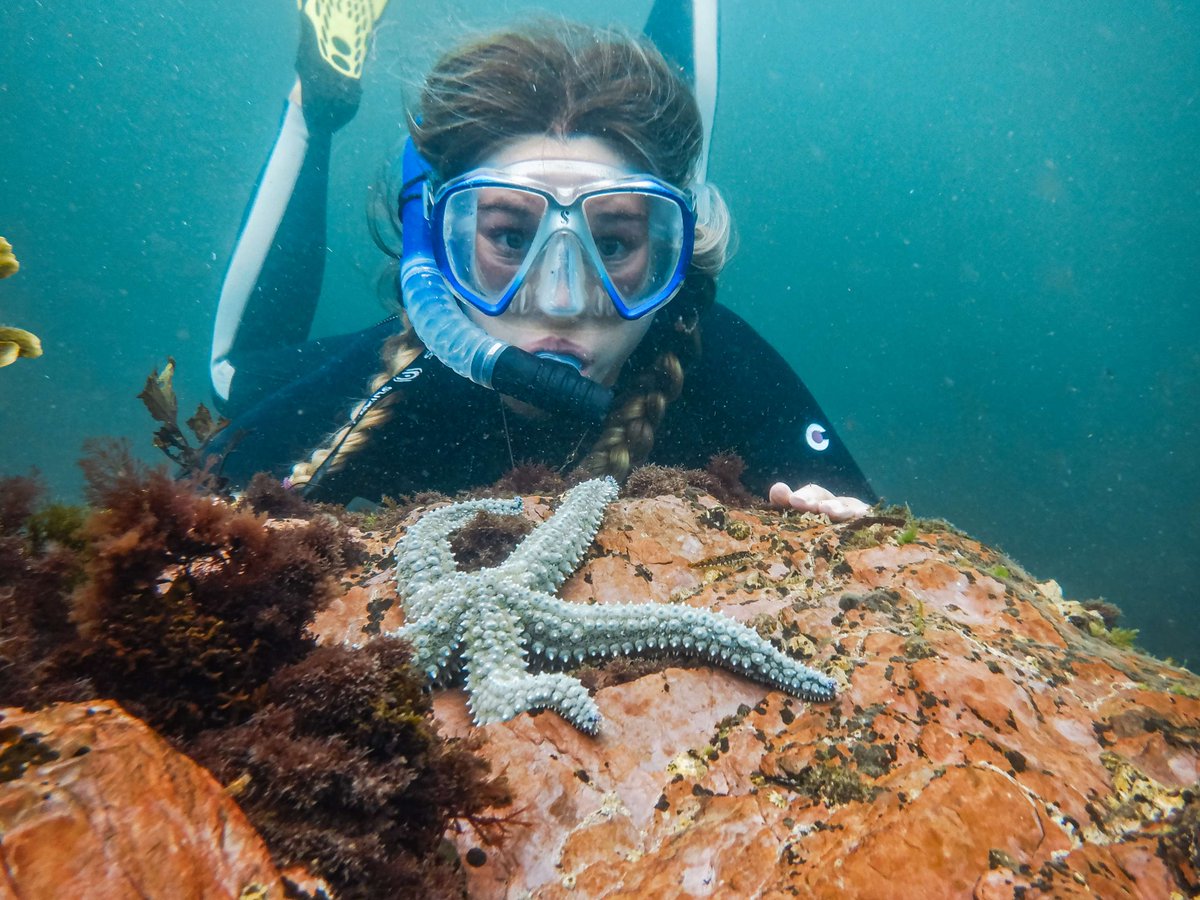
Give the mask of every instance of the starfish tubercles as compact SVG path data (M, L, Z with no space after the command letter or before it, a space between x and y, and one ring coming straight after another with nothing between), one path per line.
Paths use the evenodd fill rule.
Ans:
M836 693L833 680L791 658L742 625L725 616L686 606L648 603L591 605L567 602L553 595L579 564L597 532L606 506L617 497L616 481L605 477L572 487L553 516L529 534L502 564L470 573L457 571L448 536L480 511L519 515L522 501L479 500L436 509L414 524L396 547L397 582L403 601L407 623L392 634L409 640L414 648L414 664L436 683L448 683L464 672L470 707L477 725L507 720L526 710L553 709L581 731L594 735L601 725L600 711L579 680L561 672L529 671L529 655L537 657L540 665L570 666L598 657L666 652L697 657L809 700L831 700Z

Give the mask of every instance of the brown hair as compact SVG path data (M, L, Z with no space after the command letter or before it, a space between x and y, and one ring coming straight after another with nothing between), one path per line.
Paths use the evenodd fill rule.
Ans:
M528 30L504 32L465 44L444 56L426 78L417 115L408 124L416 146L443 179L463 173L512 138L535 134L556 136L589 135L608 141L618 152L671 184L685 185L700 153L703 136L699 110L690 91L654 46L620 32L598 30L577 25L541 23Z
M505 31L465 43L440 58L427 77L409 127L414 144L442 180L461 174L513 139L534 134L561 136L587 135L609 142L617 152L659 178L686 187L699 159L704 135L700 115L691 90L652 44L623 32L572 24L543 22L521 30ZM691 272L680 295L661 311L617 382L618 395L601 435L582 464L591 472L622 477L648 457L667 405L682 391L685 364L699 352L698 315L713 299L713 278L724 264L730 233L729 215L718 193L705 185ZM388 420L397 390L352 428L348 426L331 436L311 457L293 468L292 483L305 484L323 463L333 472L365 441L371 428ZM371 380L372 389L387 381L422 350L411 327L382 347L382 370ZM395 185L388 192L390 225L398 232ZM395 246L397 241L380 239L381 247Z

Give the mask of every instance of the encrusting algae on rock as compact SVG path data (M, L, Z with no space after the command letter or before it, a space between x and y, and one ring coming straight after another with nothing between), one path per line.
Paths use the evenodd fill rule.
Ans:
M8 366L20 358L38 358L43 353L39 337L24 329L0 325L0 367ZM20 267L19 263L12 251L12 245L4 238L0 236L0 279L6 278L16 273Z
M809 704L720 668L676 658L642 666L627 678L579 677L601 685L592 698L607 724L597 737L579 733L553 713L531 713L476 727L463 689L435 692L434 711L449 734L483 736L483 754L505 773L520 806L520 823L497 845L481 846L471 833L453 834L473 898L688 897L1041 897L1192 896L1200 892L1196 831L1200 806L1200 679L1189 672L1116 645L1073 623L1073 609L1050 582L1035 582L1015 562L943 524L895 514L840 526L815 516L733 508L687 486L678 495L616 501L579 568L560 588L562 599L592 609L629 602L719 610L834 677L839 691L829 703ZM395 529L367 539L375 564L353 579L356 585L313 625L323 641L341 643L373 620L388 632L404 622L387 556ZM545 522L554 507L545 498L526 496L524 515ZM746 566L696 566L724 558L746 559Z

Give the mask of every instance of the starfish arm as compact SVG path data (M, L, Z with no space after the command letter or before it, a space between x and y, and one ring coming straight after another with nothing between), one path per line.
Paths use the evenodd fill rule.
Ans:
M437 509L427 514L411 526L395 547L396 577L399 588L406 595L414 594L444 577L456 573L457 565L450 548L449 535L483 510L504 515L517 515L522 507L521 498L510 500L487 499L454 504Z
M388 636L401 638L409 642L413 649L411 665L433 683L443 683L451 681L459 668L459 651L461 636L458 632L458 622L454 619L431 616L421 620L409 623L388 633Z
M492 599L470 607L465 618L463 657L467 674L466 683L471 711L477 724L505 721L523 712L546 708L553 709L581 730L593 735L599 727L601 714L579 680L560 673L531 674L527 668L520 602L511 586L501 582L492 584L496 592Z
M476 723L480 725L508 720L523 712L550 708L581 731L594 736L599 730L602 720L598 707L579 680L563 673L540 673L536 675L514 667L474 675L473 671L468 674L467 683L470 699L469 703Z
M530 588L553 593L577 567L599 528L606 506L617 497L618 487L614 479L607 477L579 483L568 492L552 517L528 535L499 568L509 577Z
M434 586L426 588L416 597L407 598L405 602L405 624L384 634L405 639L413 645L413 667L425 674L430 681L445 683L454 679L461 668L460 648L463 643L466 613L480 589L478 574L457 573Z
M723 615L691 607L660 604L585 605L569 603L548 595L531 593L526 601L533 607L528 626L530 651L547 659L580 661L596 657L666 652L699 658L809 700L830 700L836 695L834 680L783 653L752 630Z

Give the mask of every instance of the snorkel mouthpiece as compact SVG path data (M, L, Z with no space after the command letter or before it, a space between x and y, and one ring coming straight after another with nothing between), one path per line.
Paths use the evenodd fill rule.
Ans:
M581 375L572 363L560 358L535 356L510 345L497 359L492 375L492 388L552 413L564 413L596 423L602 422L612 401L612 393L610 389Z
M570 365L578 372L582 372L583 363L579 360L572 356L545 351L539 351L534 354L537 358L553 360Z
M403 230L402 264L398 280L407 316L421 341L441 361L458 374L482 386L494 389L551 413L564 413L596 422L603 421L613 397L610 389L583 376L571 362L552 358L541 359L492 336L473 322L463 311L434 258L431 227L425 208L423 187L432 171L409 137L405 143L402 161L401 217Z

